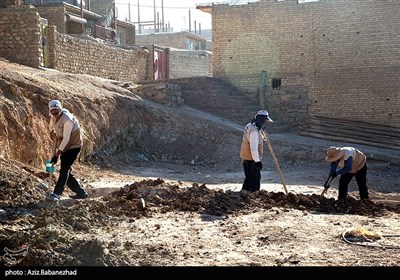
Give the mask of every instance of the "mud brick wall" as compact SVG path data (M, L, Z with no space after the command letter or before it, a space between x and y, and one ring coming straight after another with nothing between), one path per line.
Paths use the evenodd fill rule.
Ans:
M15 6L11 5L6 8L0 8L0 56L12 62L34 67L39 67L43 61L43 49L40 34L40 17L36 10L32 6L20 5Z
M56 28L50 25L48 30L49 36L50 62L52 68L64 72L79 74L85 74L102 77L108 79L132 81L133 82L146 79L146 53L134 50L118 48L110 45L102 44L92 41L76 38L56 32Z
M178 78L198 76L212 76L212 53L207 51L185 51L170 49L169 52L169 78Z
M67 33L66 26L66 19L65 15L66 11L65 7L59 7L61 6L55 7L49 7L51 6L42 7L38 6L37 9L41 17L42 17L48 20L48 25L52 25L56 26L58 32L61 33Z
M154 53L156 46L154 45L147 45L146 47L149 51L147 58L146 66L146 70L147 76L150 80L154 80ZM168 51L167 48L162 48L165 50L163 51Z
M147 76L150 80L154 80L154 54L155 48L163 50L166 54L168 58L167 61L167 66L168 78L180 78L198 76L212 76L212 53L204 50L200 51L192 51L170 48L152 44L154 45L146 45L146 47L149 51L147 65Z
M125 49L103 44L93 41L81 39L57 32L57 25L64 30L65 24L64 8L55 7L52 14L47 8L48 13L44 13L48 20L48 40L50 68L65 72L77 74L87 74L101 77L111 79L131 81L145 80L148 78L147 71L147 58L148 52L141 49ZM0 8L0 56L12 62L17 63L36 68L40 67L44 65L44 61L42 36L40 28L40 17L38 11L35 7L28 5L11 5L4 8Z
M176 48L181 49L186 49L185 41L185 37L183 33L167 33L163 34L151 34L147 35L137 34L136 37L136 44L139 45L149 45L154 44L163 46Z
M389 125L400 127L400 54L399 50L400 40L400 1L362 0L324 0L300 4L294 0L279 1L275 0L259 0L261 1L242 5L215 4L212 9L213 43L213 76L230 82L246 93L258 93L260 72L266 70L269 78L279 78L282 82L280 90L290 87L304 86L308 94L308 116L320 116ZM272 92L270 79L266 84L266 96Z
M138 34L136 36L136 45L147 45L154 44L167 47L181 49L187 49L187 43L192 42L193 47L198 46L198 50L206 50L206 39L188 32L182 31L183 32L168 33L146 34L148 35Z

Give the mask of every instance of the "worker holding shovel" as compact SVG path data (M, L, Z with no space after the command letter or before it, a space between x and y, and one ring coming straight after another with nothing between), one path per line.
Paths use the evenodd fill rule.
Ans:
M255 116L250 123L245 126L241 147L240 156L242 160L244 170L245 178L243 183L242 190L253 192L260 190L261 176L262 164L261 160L263 152L263 139L262 132L265 128L267 124L273 122L273 121L269 116L268 112L264 110L260 110Z
M76 194L70 198L79 199L84 199L88 197L88 195L73 175L71 167L77 158L81 150L82 144L82 138L80 126L77 118L66 109L61 107L61 102L58 100L52 100L48 103L50 115L50 122L49 127L52 138L57 143L51 161L52 164L56 164L60 156L60 165L59 176L53 192L47 197L47 200L52 201L58 201L63 192L66 185Z
M330 171L328 179L324 186L324 192L330 187L330 183L337 175L341 175L339 181L339 189L338 200L347 198L348 192L348 186L353 177L355 177L358 185L360 198L362 200L369 199L368 188L366 184L367 167L366 160L366 156L362 152L355 148L351 147L339 147L331 146L326 151L327 155L325 159L331 163Z

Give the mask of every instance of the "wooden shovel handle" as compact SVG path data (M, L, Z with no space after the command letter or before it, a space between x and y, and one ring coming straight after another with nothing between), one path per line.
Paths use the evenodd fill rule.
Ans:
M330 187L330 184L334 178L331 176L329 176L324 185L324 190L322 191L321 196L323 196L327 191Z
M272 156L277 169L282 183L284 188L285 194L289 194L288 193L285 181L281 170L278 162L271 144L267 134L264 130L261 130L262 135L264 140L267 144L270 152Z

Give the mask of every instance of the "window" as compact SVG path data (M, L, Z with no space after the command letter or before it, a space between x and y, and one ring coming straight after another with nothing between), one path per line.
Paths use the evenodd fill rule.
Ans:
M281 79L277 78L272 78L272 88L275 89L280 89L281 85Z

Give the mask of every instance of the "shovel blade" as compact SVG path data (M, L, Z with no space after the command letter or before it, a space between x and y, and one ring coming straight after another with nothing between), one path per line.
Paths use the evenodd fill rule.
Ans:
M47 189L48 191L48 187L44 182L40 182L39 184L39 188L46 191Z
M330 184L334 178L331 176L329 176L324 185L324 190L322 191L321 196L323 196L327 191L330 187Z

